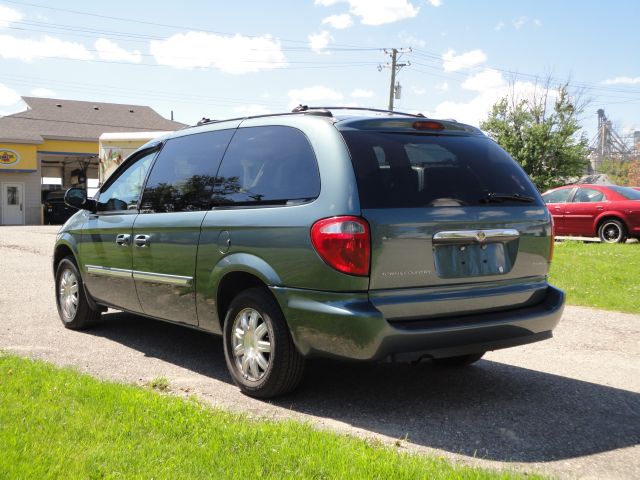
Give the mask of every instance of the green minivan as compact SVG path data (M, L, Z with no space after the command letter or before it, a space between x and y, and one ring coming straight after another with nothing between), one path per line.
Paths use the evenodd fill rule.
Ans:
M357 360L413 361L425 358L442 365L461 366L476 362L487 351L549 339L563 312L564 294L546 281L553 248L551 217L535 187L515 160L478 129L452 121L431 120L422 116L363 109L301 107L290 113L208 122L170 134L144 145L121 165L90 200L82 189L69 189L64 200L80 210L58 232L53 259L58 312L66 328L81 329L96 321L108 307L223 335L226 363L234 381L247 395L268 398L294 390L302 377L306 357L326 357Z

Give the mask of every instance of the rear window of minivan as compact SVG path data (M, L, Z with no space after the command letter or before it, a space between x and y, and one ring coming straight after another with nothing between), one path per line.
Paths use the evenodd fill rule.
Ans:
M509 200L501 200L500 205L543 205L538 192L520 166L490 138L478 136L443 135L347 130L341 132L349 148L357 180L362 208L393 208L470 206L487 204L488 194L518 195L533 198L531 203Z

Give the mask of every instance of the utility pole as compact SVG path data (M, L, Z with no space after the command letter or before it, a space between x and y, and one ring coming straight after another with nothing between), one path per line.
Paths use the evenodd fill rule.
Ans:
M399 72L403 67L412 65L408 60L406 63L398 63L399 54L409 53L413 50L410 48L403 48L399 49L395 48L389 49L385 49L383 53L390 55L391 59L391 62L384 65L378 65L378 71L380 71L384 68L390 68L391 73L388 110L393 111L394 105L394 98L396 91L396 72Z

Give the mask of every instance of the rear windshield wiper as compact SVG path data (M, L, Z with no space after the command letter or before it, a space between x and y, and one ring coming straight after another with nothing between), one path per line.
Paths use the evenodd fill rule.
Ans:
M514 201L526 203L531 203L535 201L533 197L516 193L503 193L489 192L480 202L487 203L510 201Z

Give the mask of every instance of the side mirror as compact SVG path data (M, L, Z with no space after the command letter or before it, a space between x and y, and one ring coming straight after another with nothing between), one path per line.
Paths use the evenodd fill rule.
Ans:
M70 206L75 208L80 209L91 211L92 213L96 213L96 204L95 200L87 198L86 190L81 188L74 187L67 190L65 194L64 199L65 203Z

